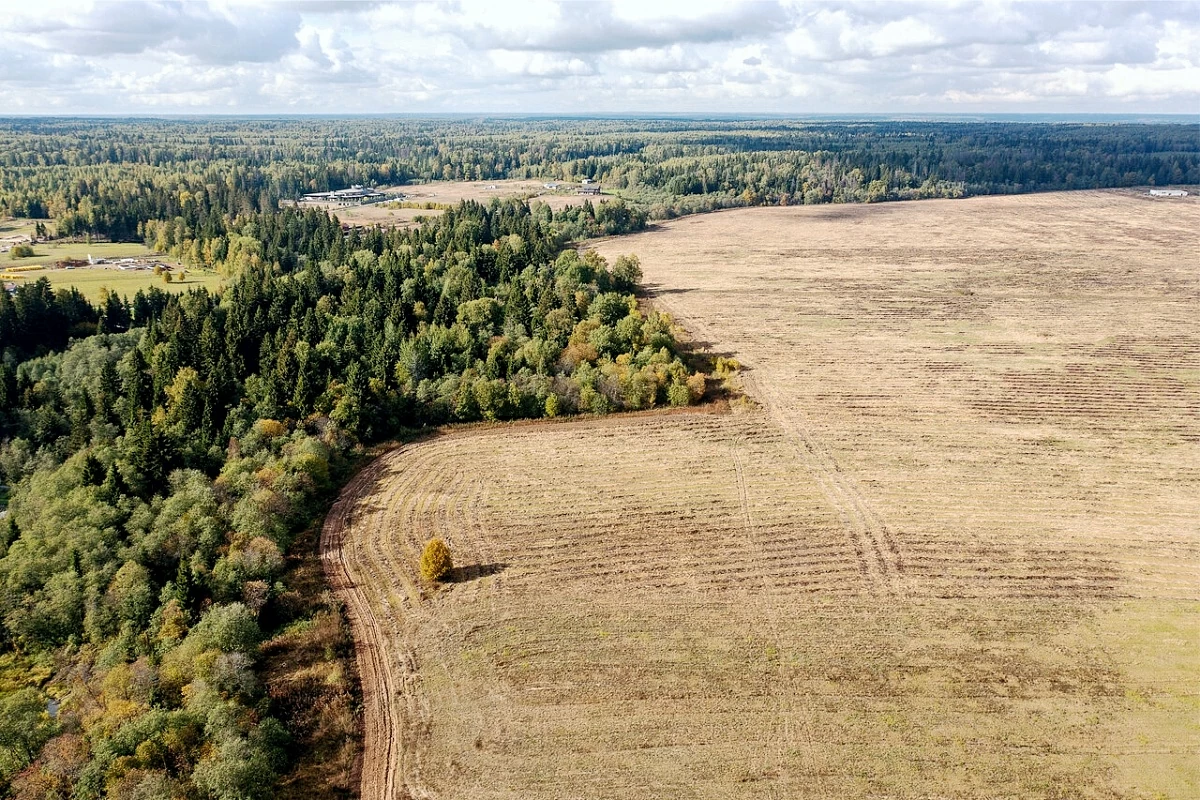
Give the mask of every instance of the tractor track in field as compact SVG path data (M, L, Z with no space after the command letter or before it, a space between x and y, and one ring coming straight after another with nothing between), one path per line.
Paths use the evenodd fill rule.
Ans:
M356 561L343 557L347 533L360 516L358 506L362 499L375 493L397 449L374 458L346 485L325 520L319 542L320 559L329 585L343 602L352 633L363 700L363 745L360 790L360 797L392 800L400 798L422 798L426 795L411 784L404 773L405 750L415 743L396 733L412 730L412 719L400 719L406 713L411 717L416 698L414 654L407 651L394 660L395 642L384 629L363 589L364 577L350 568Z
M329 582L344 602L355 640L364 699L362 793L364 800L621 798L835 797L850 785L877 796L1036 796L1041 778L1119 795L1093 767L1096 752L1125 769L1120 666L1096 657L1112 634L1072 627L1094 610L1132 599L1197 600L1196 431L1200 342L1190 310L1196 282L1162 252L1115 240L1110 259L1057 253L1074 239L1055 227L1000 249L990 201L926 206L971 217L972 227L928 226L915 205L886 208L881 228L847 232L819 211L754 210L679 221L664 231L609 243L647 259L648 298L710 349L735 351L748 399L716 413L635 414L609 418L464 427L379 456L348 484L325 522L319 548ZM431 535L448 539L459 573L451 584L431 590L416 577L416 555ZM1063 224L1041 206L1090 209L1108 199L1074 196L1004 201L1045 227ZM752 219L777 239L748 252L743 228ZM924 249L892 246L897 225L918 241L951 230ZM976 737L981 766L963 767L956 740ZM1191 744L1161 739L1154 754L1183 757ZM1053 245L1056 270L1042 270L1041 242ZM1186 678L1166 676L1164 686L1191 691ZM1117 219L1142 212L1121 200ZM911 739L914 731L936 729L946 736ZM1082 710L1104 724L1081 728Z
M895 538L884 521L850 476L843 472L832 454L819 441L799 410L790 407L768 383L757 378L754 363L744 363L747 370L740 377L744 388L751 397L762 405L772 420L787 437L798 457L817 483L826 499L839 515L858 558L859 570L870 583L872 592L884 595L902 596L908 593L905 587L903 558ZM658 306L668 312L696 338L703 339L710 347L723 342L719 334L702 321L686 314L663 293L648 288L646 295Z

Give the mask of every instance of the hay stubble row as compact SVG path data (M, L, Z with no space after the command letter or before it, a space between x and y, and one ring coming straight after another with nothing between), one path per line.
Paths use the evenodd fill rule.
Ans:
M638 252L655 295L694 335L750 365L745 382L759 409L460 430L398 449L378 459L348 488L327 522L322 544L328 569L353 618L366 697L365 797L593 798L674 797L1184 797L1197 790L1197 616L1200 593L1200 328L1195 321L1198 204L1169 207L1111 192L845 208L750 210L680 220L652 233L602 243L604 253ZM415 576L420 547L435 534L449 540L462 571L455 583L433 592Z

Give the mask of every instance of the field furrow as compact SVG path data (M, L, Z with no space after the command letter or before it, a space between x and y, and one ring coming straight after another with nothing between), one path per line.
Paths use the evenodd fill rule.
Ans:
M327 522L322 551L354 624L367 699L364 797L513 798L1185 798L1200 795L1200 727L1194 715L1200 682L1200 475L1200 202L1153 203L1131 194L1103 192L830 208L754 209L679 219L651 232L600 243L603 254L639 253L653 302L671 312L695 340L748 366L740 379L753 401L722 411L460 429L395 449L354 479ZM451 583L422 585L415 568L423 542L435 535L448 540L458 565Z

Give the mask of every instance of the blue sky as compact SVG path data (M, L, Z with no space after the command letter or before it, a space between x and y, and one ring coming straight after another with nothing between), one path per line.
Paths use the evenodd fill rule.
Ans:
M0 114L311 113L511 112L516 113L666 112L701 113L1200 113L1200 2L706 2L494 2L409 3L309 1L269 2L121 2L0 0L6 53L0 60Z

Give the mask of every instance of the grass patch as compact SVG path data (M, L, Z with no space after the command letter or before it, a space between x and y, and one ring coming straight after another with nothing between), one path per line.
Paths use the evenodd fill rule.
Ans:
M133 271L94 267L90 268L40 270L20 273L23 277L19 282L31 282L45 276L55 288L77 288L92 302L100 301L104 289L130 298L139 290L154 287L173 292L180 292L202 287L215 291L222 286L224 278L216 272L209 272L188 270L184 278L179 280L179 271L173 271L174 279L169 284L149 270Z

